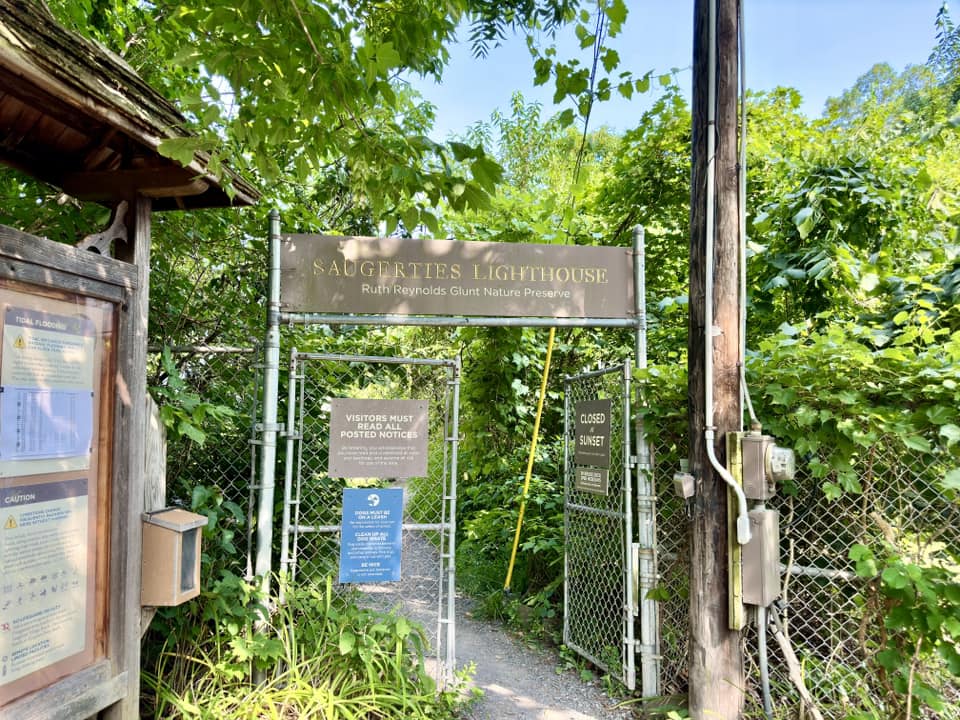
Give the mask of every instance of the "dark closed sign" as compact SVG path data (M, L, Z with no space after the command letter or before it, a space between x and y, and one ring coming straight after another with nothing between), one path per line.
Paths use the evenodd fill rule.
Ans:
M574 406L575 447L574 460L575 464L604 468L609 468L610 462L611 411L612 404L610 399L576 402Z
M281 241L281 306L284 311L309 313L584 318L629 318L635 314L634 301L632 252L626 248L512 243L470 242L440 239L416 239L310 235L285 235Z

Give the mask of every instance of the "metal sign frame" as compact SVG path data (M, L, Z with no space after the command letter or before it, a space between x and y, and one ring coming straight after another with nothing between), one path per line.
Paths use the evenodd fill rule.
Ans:
M427 315L284 312L281 305L280 284L281 269L280 256L281 235L279 211L270 212L269 229L270 262L269 267L267 321L264 364L263 419L261 424L259 497L256 535L255 572L261 579L261 589L266 595L270 594L276 447L280 426L277 420L281 325L345 324L350 325L460 327L469 326L500 327L536 327L633 328L635 332L635 356L638 368L646 369L646 331L644 245L644 229L639 226L634 228L632 250L635 312L632 317L522 317ZM646 440L641 412L636 419L635 436L638 460L635 464L639 503L634 510L644 514L637 518L640 532L638 575L643 581L655 583L656 574L654 508L653 494L650 488L650 455ZM644 697L657 696L659 686L659 665L655 601L647 600L642 611L641 643L630 640L635 652L641 653Z
M343 487L339 480L321 477L325 473L311 460L319 459L314 446L325 439L316 435L317 426L329 431L329 415L320 419L312 411L330 400L326 391L338 389L323 372L318 381L310 376L311 367L319 366L326 371L342 366L342 377L355 376L357 366L415 366L445 374L443 398L435 400L433 410L442 414L443 451L428 473L428 482L440 486L437 492L427 492L425 501L406 488L400 529L404 552L417 551L416 572L404 570L400 582L362 582L358 585L334 583L334 592L346 593L353 587L365 594L369 602L385 612L397 605L409 611L418 610L435 655L437 680L442 684L453 681L455 668L455 577L457 474L459 439L459 406L460 364L458 359L429 359L298 352L296 348L291 350L285 437L286 441L280 552L280 575L295 584L301 564L335 560L332 552L341 545L344 537L340 511ZM403 480L396 480L393 487L407 487ZM320 497L311 503L308 494Z

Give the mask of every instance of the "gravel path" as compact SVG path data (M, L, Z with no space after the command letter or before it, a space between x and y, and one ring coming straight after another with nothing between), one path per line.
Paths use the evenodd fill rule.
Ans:
M475 665L471 686L482 690L482 696L470 703L461 716L462 720L627 720L635 717L629 708L614 708L616 701L603 693L598 680L584 683L575 671L567 669L557 672L563 663L554 648L531 647L510 633L501 623L473 618L471 598L458 594L456 601L456 659L458 668ZM418 532L404 532L402 585L364 585L371 606L387 610L402 599L402 613L422 624L431 636L435 635L437 578L439 561L435 547ZM436 672L436 663L428 657L425 663L431 672ZM405 481L397 481L394 486L405 487Z
M629 709L614 707L615 701L603 692L596 681L584 683L573 670L557 671L562 661L552 648L530 648L522 640L510 635L502 625L472 617L470 599L457 597L456 649L458 666L463 667L475 662L476 670L471 684L483 691L483 696L470 705L462 716L466 720L576 720L625 719L634 717Z

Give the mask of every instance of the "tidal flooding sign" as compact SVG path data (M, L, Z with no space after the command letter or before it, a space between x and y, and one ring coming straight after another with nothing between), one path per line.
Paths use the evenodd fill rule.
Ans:
M332 477L349 478L367 477L390 478L421 477L427 475L427 400L386 400L339 398L331 400L328 474Z
M437 239L417 239L308 235L289 235L282 238L281 265L281 307L287 312L521 317L626 318L634 316L633 263L628 248L510 243L471 242Z

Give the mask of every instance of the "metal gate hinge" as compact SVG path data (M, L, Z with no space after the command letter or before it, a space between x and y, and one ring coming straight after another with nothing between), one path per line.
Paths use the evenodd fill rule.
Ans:
M253 426L257 432L268 432L273 431L282 434L285 430L285 423L274 423L270 424L264 423L257 423Z

